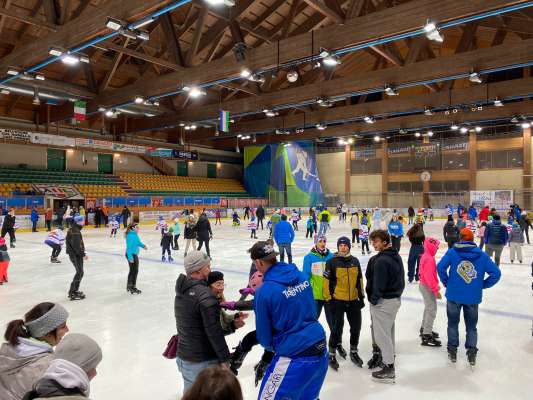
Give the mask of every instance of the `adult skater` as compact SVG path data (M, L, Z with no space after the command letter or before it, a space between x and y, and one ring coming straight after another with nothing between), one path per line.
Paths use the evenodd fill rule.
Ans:
M258 229L260 224L261 227L261 230L264 230L263 221L265 217L265 211L262 205L259 205L256 210L257 221Z
M446 289L448 326L448 355L451 362L455 364L457 357L457 348L459 344L459 335L458 326L462 308L465 321L466 331L466 340L465 344L469 365L474 366L476 362L477 349L477 334L478 308L482 300L482 291L495 285L501 277L501 271L488 255L479 249L473 241L474 237L472 232L464 228L460 233L461 241L452 248L448 250L438 264L437 268L440 279ZM485 274L489 275L486 279Z
M474 206L473 204L469 206L468 212L468 216L472 221L476 221L478 216L478 214L477 210Z
M490 257L494 256L494 260L496 265L500 266L500 258L504 247L508 241L508 234L507 227L501 223L500 215L495 214L492 222L488 224L485 230L485 235L484 239L485 247L485 251Z
M250 207L248 206L246 206L244 210L244 215L243 220L249 219L250 217Z
M317 319L320 318L323 307L324 309L328 326L331 332L331 318L329 309L326 305L326 299L324 296L324 273L326 266L326 262L330 260L333 256L332 252L326 247L327 238L323 235L317 235L315 238L315 245L308 254L304 257L303 264L303 274L310 283L313 290L313 296L315 300L316 307Z
M479 214L479 218L480 222L487 221L488 221L488 219L490 212L489 206L485 206L480 212Z
M280 257L282 263L284 262L285 252L287 253L288 259L288 263L291 264L292 262L292 250L291 245L294 240L295 236L294 230L291 225L287 220L287 216L282 214L281 220L277 225L274 231L274 239L280 251L281 256Z
M373 352L377 359L381 359L383 363L378 363L368 364L375 367L381 366L381 370L372 373L372 379L381 382L395 382L395 321L397 313L401 305L401 296L405 287L403 262L396 249L392 248L390 236L386 230L375 230L370 234L370 239L374 248L378 253L369 260L366 272L366 291L368 300L370 304L371 325L373 342Z
M125 230L128 226L128 222L131 216L131 212L127 206L128 205L124 205L123 209L122 209L121 214L122 222Z
M181 233L181 229L178 216L174 219L174 224L172 227L173 241L173 245L172 249L175 250L179 250L179 243L178 241Z
M413 223L415 216L415 211L413 207L411 206L409 206L408 211L408 223L409 225L413 224Z
M80 284L84 274L84 260L88 259L85 250L83 239L81 232L84 222L84 218L77 214L73 219L72 225L68 231L66 237L66 251L76 271L75 275L69 289L68 296L71 300L81 300L85 298L85 294L79 290Z
M4 217L4 218L1 230L1 237L4 238L9 233L10 244L10 248L15 248L16 237L15 236L15 225L16 221L15 210L14 208L10 208L9 212Z
M177 332L179 338L176 361L178 368L182 375L184 383L184 394L191 387L199 373L210 366L216 364L221 364L229 368L230 353L224 337L224 333L220 321L220 309L218 300L214 294L207 285L207 280L211 271L210 267L211 261L207 255L199 251L193 249L185 258L184 262L185 274L180 274L176 282L175 288L176 292L174 309L175 313Z
M215 211L215 225L221 225L221 212L219 208L218 207Z
M278 262L273 246L264 241L258 241L250 250L250 255L257 268L264 276L262 285L256 293L254 304L256 320L257 339L265 349L273 350L275 355L264 376L258 398L260 400L279 400L283 399L302 400L318 399L328 368L328 360L324 330L317 320L314 300L311 286L304 276L295 265Z
M30 217L32 224L32 232L37 232L37 224L39 219L39 215L36 207L33 207L31 212Z
M63 226L57 226L53 231L49 232L48 236L44 243L51 247L52 251L50 261L52 263L62 263L58 259L58 257L61 252L63 246L65 242L65 235L63 231Z
M404 234L402 222L399 220L397 215L393 215L392 219L388 225L388 231L391 237L392 247L399 252L401 245L401 240Z
M319 213L318 218L318 220L320 224L319 231L318 233L322 235L326 235L331 219L331 215L327 208L323 208L325 209Z
M329 353L329 366L338 371L339 365L335 355L337 351L342 358L346 359L347 354L342 345L342 338L345 313L350 327L350 359L357 366L361 368L364 363L358 354L358 349L362 318L361 311L364 306L364 298L362 270L358 259L350 254L351 244L349 237L340 237L337 241L337 247L338 251L332 258L327 261L323 276L324 277L323 288L324 297L327 302L327 307L331 316L331 332L328 345Z
M195 218L193 214L188 215L188 216L184 226L184 238L186 242L185 245L184 257L186 257L188 253L189 246L193 245L192 246L193 251L196 247L197 230Z
M422 222L417 222L411 227L407 233L408 238L411 243L411 247L409 252L408 263L408 277L409 283L412 283L414 278L418 283L419 279L419 267L420 257L424 250L423 245L425 238Z
M50 233L53 217L53 213L51 208L47 208L45 212L45 225L48 233L49 231Z
M62 205L56 210L56 214L57 218L56 221L57 225L63 225L63 219L66 212L66 208Z
M452 248L455 243L459 241L459 234L460 230L455 223L452 215L448 215L448 219L443 228L443 233L444 241L448 244L448 248Z
M129 266L129 271L127 281L127 292L134 294L142 294L141 290L137 289L136 284L138 274L139 262L138 254L140 248L147 249L147 247L140 239L138 235L139 225L134 222L129 225L125 233L126 243L126 256Z
M520 216L519 223L520 227L525 235L527 242L528 246L530 244L529 233L529 229L532 228L533 230L533 227L530 220L527 215L527 211L523 211Z
M206 214L207 213L202 213L199 218L196 226L197 232L198 245L197 250L200 251L205 242L205 247L207 255L210 257L210 250L209 243L213 236L211 228L210 222Z
M359 234L360 232L360 222L359 215L354 209L354 211L351 216L350 220L352 236L352 245L354 244L357 239L357 244L361 243L360 242Z
M14 320L8 323L3 337L7 340L0 348L0 390L2 400L21 400L26 393L30 391L35 383L49 366L52 360L53 349L62 339L64 335L68 332L67 321L69 315L66 309L59 304L45 302L36 305L26 313L23 319Z

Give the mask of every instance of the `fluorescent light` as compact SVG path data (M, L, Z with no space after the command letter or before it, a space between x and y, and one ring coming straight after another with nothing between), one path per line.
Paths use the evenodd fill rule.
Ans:
M235 5L235 1L233 0L205 0L208 4L216 6L223 5L230 7L232 7Z
M64 64L72 66L78 64L80 61L79 57L73 54L68 54L68 53L63 56L62 57L61 59Z
M90 60L88 56L83 55L81 56L80 57L80 62L87 64L91 63L90 62Z
M136 29L138 29L147 25L153 22L156 19L153 17L151 17L144 21L142 21L142 20L134 24L133 23L133 28Z
M189 91L189 96L193 98L197 98L201 96L205 96L206 94L205 90L202 89L197 87L191 87Z
M398 91L394 88L390 86L385 86L385 93L389 96L395 96L399 95Z
M375 123L375 119L373 117L369 116L365 116L364 119L364 121L368 124L373 124Z
M481 132L482 131L482 127L480 126L476 126L475 129L476 132Z
M58 57L62 55L65 52L61 49L56 47L52 47L51 49L50 47L49 53L50 55Z
M20 72L18 70L10 68L9 70L8 68L7 74L10 75L15 76L19 75Z
M521 127L524 129L530 128L531 127L531 123L527 121L525 121L521 123Z
M497 99L495 99L494 102L494 106L499 107L505 106L504 105L501 100Z
M380 136L376 135L374 137L374 141L377 142L379 142L381 140Z
M190 126L191 130L196 130L197 129L197 125L193 124Z
M7 89L5 88L1 88L3 89L0 89L0 93L4 95L9 95L10 93L11 92Z
M478 73L476 72L471 72L469 75L469 81L473 83L482 83L482 81Z
M421 136L420 132L417 132L413 135L418 138Z
M434 135L434 132L430 130L430 131L427 132L427 134L430 138L431 137Z
M335 66L340 64L341 63L337 56L333 56L335 55L331 55L326 57L322 61L324 65L329 66Z
M134 100L135 104L143 104L144 102L144 98L141 96L136 96Z
M324 130L328 127L327 126L321 123L319 123L315 125L318 130Z
M454 124L450 127L452 128L450 129L455 131L459 129L459 126L455 124Z
M114 114L113 110L107 110L105 113L106 116L108 117L112 117Z
M186 130L191 130L191 127L188 125L187 125L183 128Z
M145 113L145 116L148 117L154 117L155 115L156 114L149 113Z
M110 17L109 16L106 22L106 27L115 31L117 31L121 29L125 24L123 21Z
M36 74L34 77L34 79L38 80L43 81L45 80L45 76L41 74Z
M434 113L430 108L426 107L424 111L424 113L426 116L430 116L434 115Z
M278 115L279 115L279 113L273 110L264 110L265 115L268 117L274 117Z
M245 68L241 70L240 76L247 79L252 75L252 73L249 69Z
M140 30L136 30L134 31L137 37L137 39L144 40L144 41L148 41L150 37L149 33L146 31Z
M466 133L468 132L468 128L464 127L461 127L460 130L461 133Z

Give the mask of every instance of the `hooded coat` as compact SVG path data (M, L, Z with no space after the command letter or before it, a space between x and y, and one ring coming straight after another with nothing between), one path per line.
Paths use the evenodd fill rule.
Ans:
M279 262L270 267L264 275L262 286L257 290L254 301L254 309L256 317L256 333L259 343L266 349L273 350L275 354L284 357L292 358L325 338L324 330L316 318L316 308L311 287L304 274L299 271L296 265Z
M376 305L382 299L400 298L405 287L405 273L402 260L397 250L389 247L371 258L368 262L365 278L367 282L366 287L367 298L371 304Z
M462 241L453 246L453 248L449 249L437 265L438 274L442 283L446 288L446 298L451 301L461 304L480 304L482 301L482 291L495 285L499 280L501 276L501 271L486 253L479 249L475 243ZM486 274L489 276L485 279Z
M426 238L424 242L424 252L420 259L419 276L420 274L420 284L422 284L429 288L436 296L439 291L439 280L438 280L435 256L438 250L440 244L439 240L432 238Z
M48 343L31 338L19 338L19 343L16 347L4 342L0 348L0 398L3 400L20 400L25 394L31 390L33 386L49 366L52 361L52 355L53 349Z
M201 241L208 241L212 235L211 225L210 224L209 220L206 216L202 214L199 218L197 223L196 225L197 235L197 239Z
M315 247L304 257L303 264L303 274L310 283L313 290L313 296L315 300L325 300L323 292L324 279L323 275L326 267L326 262L332 258L333 254L326 248L324 253L322 254Z

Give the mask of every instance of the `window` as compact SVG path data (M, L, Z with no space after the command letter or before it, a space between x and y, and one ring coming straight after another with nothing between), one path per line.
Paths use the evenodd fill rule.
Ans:
M495 169L518 168L522 168L523 164L523 154L521 149L514 150L507 150L484 152L478 152L477 154L478 160L477 164L478 169Z
M423 187L422 182L389 182L387 186L388 190L388 192L421 192L423 191Z
M464 169L469 168L469 156L468 152L459 152L455 153L443 153L442 158L442 170L451 170Z
M390 157L388 160L388 172L414 172L414 161L412 156L406 156L404 157Z
M433 193L452 192L461 192L469 190L469 181L430 181L429 186L429 191Z
M382 173L382 168L381 159L371 158L372 159L351 160L351 174L363 174Z

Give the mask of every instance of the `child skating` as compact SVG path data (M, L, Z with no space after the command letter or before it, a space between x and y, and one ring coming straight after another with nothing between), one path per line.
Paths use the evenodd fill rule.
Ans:
M165 228L166 229L168 229L168 225L163 216L159 216L156 226L155 230L159 230L163 236Z
M58 257L61 252L63 246L65 242L65 236L62 225L53 230L49 232L46 241L45 239L45 243L52 248L52 251L50 261L52 263L62 263L58 259Z
M365 255L365 247L366 249L366 254L370 255L371 253L369 249L369 228L365 219L362 220L360 227L359 238L361 242L362 254L363 255Z
M435 257L441 242L435 238L427 237L424 242L424 252L421 257L419 271L420 282L419 289L422 295L424 303L424 310L423 314L422 327L420 328L421 342L422 346L440 347L442 342L438 340L439 334L433 331L433 327L437 312L437 299L441 299L439 283L437 273Z
M251 238L257 239L256 233L257 229L257 217L253 214L252 213L250 220L250 221L248 224L248 228L251 232L250 237Z
M292 213L291 218L292 224L294 231L298 231L298 221L300 220L300 216L298 212L294 209Z
M8 282L8 277L7 272L10 262L10 257L9 257L7 245L5 239L0 237L0 285L4 285L3 284Z
M120 226L120 225L116 217L113 217L113 218L110 225L111 225L111 232L110 237L116 237L117 232Z
M234 228L240 226L240 220L237 212L235 210L232 215L232 225Z
M306 238L313 238L313 234L315 230L314 227L314 222L312 214L311 216L310 214L306 222Z
M169 263L174 261L171 255L171 248L173 237L173 229L171 228L169 229L165 229L163 232L161 240L162 254L162 262L166 262L167 260L165 257L165 251L168 255L168 261Z
M179 250L179 245L178 240L180 236L181 230L179 222L179 218L176 217L174 220L174 225L172 226L173 234L173 245L172 249L175 250Z
M84 224L85 218L79 214L73 217L73 222L68 232L66 238L66 251L74 267L76 272L69 289L68 296L70 300L81 300L86 298L85 294L81 291L79 289L84 273L84 263L88 258L86 254L81 230Z

